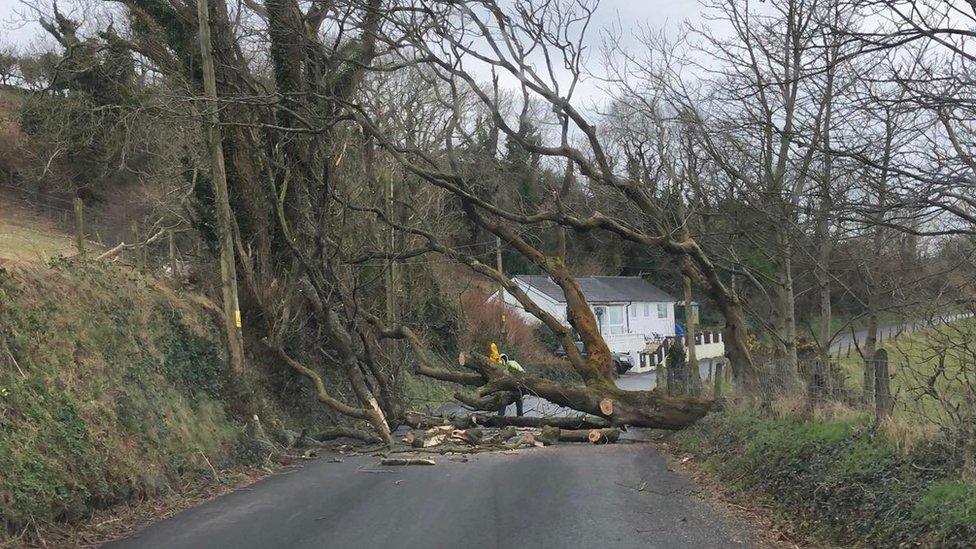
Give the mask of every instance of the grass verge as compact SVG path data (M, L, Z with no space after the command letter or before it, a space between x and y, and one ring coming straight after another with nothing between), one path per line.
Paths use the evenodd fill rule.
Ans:
M958 466L934 445L920 444L904 455L884 434L860 419L832 420L804 420L759 415L753 412L732 411L712 414L691 428L670 436L672 449L694 456L704 470L735 494L762 499L793 529L817 541L833 545L881 547L885 546L976 547L976 484L957 479Z

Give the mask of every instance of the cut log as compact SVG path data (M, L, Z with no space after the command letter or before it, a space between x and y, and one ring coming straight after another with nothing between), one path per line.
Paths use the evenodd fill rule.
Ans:
M332 427L309 437L319 442L323 442L340 438L352 438L368 442L379 442L380 438L373 433L357 429L345 427Z
M547 445L555 444L557 442L589 442L595 444L615 443L619 438L620 430L615 428L597 429L561 429L554 427L545 427L542 432L539 438Z
M443 416L434 416L423 414L416 412L406 412L403 419L404 423L414 429L427 429L438 426L449 425L453 425L451 419Z
M451 438L456 441L466 443L475 446L481 444L484 437L484 433L483 429L477 428L463 430L459 429L454 430Z
M493 440L496 442L504 442L514 437L519 433L515 427L505 427L498 431L498 433L494 436Z
M421 465L429 466L436 465L436 462L431 459L425 458L385 458L381 460L381 465L388 466L398 466Z
M606 429L592 429L589 431L588 438L589 442L596 444L616 443L619 438L620 430L615 428L610 428Z
M601 411L605 416L609 416L613 414L613 400L609 399L610 398L605 398L600 401L599 406Z
M558 427L551 426L547 426L543 428L543 429L541 434L539 438L545 445L551 445L555 444L559 441L561 429Z

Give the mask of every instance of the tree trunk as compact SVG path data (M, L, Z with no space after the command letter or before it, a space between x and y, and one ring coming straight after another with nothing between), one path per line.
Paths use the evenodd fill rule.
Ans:
M686 323L686 337L687 359L685 371L688 394L695 396L699 396L702 392L702 382L696 352L697 318L693 307L692 292L692 282L689 277L683 276L683 287Z
M875 367L873 362L876 350L878 337L878 317L873 308L868 317L868 322L865 343L863 350L864 379L863 380L863 393L862 397L865 404L869 405L874 401L875 379ZM869 308L872 300L869 297ZM856 337L853 333L851 337Z
M712 405L712 401L692 397L672 398L657 391L629 391L618 388L612 381L592 383L585 386L567 385L528 375L510 374L484 356L475 354L465 361L465 366L482 373L489 380L477 391L481 396L503 391L521 392L525 394L532 394L556 404L609 420L612 425L624 425L675 430L687 427L708 413ZM607 414L607 400L612 404Z
M789 388L794 386L798 369L796 325L795 318L795 300L790 239L789 235L780 233L776 243L780 249L780 279L775 289L775 326L777 335L774 371L774 385L783 388Z

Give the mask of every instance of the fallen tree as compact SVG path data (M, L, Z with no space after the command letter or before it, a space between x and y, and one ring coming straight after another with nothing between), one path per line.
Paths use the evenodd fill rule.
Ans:
M550 426L568 429L595 429L609 427L611 423L603 418L587 416L563 417L559 416L541 417L519 416L505 416L478 414L450 415L431 416L414 412L407 412L403 419L404 423L415 429L428 429L435 426L452 425L460 429L468 428L473 426L496 427L503 427L542 428L546 426Z

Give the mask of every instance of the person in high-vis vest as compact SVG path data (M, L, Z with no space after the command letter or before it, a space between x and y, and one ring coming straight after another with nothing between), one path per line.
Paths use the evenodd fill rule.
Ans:
M490 346L489 360L493 363L497 364L501 362L501 355L498 350L496 343L492 342Z
M506 354L499 353L496 345L493 341L490 345L490 350L489 359L494 363L504 365L508 371L513 372L525 373L524 369L517 361L509 359ZM515 401L517 416L523 416L523 404L521 391ZM501 406L498 411L498 416L503 416L508 406Z

